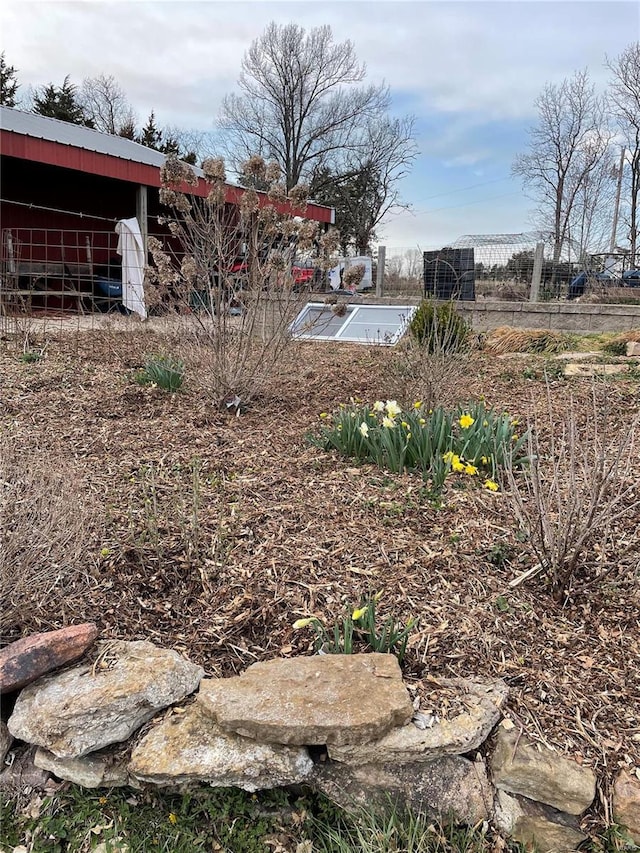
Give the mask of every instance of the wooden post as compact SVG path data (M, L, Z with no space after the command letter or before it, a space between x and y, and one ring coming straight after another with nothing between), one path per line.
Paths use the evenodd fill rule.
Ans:
M139 225L143 242L145 261L145 265L148 257L148 191L146 185L140 185L137 190L136 195L136 215Z
M379 297L383 296L384 284L384 272L385 268L386 246L379 246L378 249L377 268L376 279L376 296Z
M535 250L531 285L529 298L531 302L535 302L539 301L540 284L541 284L544 255L544 242L537 242Z

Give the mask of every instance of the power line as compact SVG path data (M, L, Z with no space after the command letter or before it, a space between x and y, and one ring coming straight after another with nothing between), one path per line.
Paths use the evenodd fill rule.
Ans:
M493 184L506 181L512 179L508 176L499 178L452 190L447 191L433 195L417 200L417 203L422 203L426 201L445 196Z
M486 198L471 202L464 203L459 205L447 206L439 208L432 208L413 211L416 214L423 215L453 209L457 209L479 204L484 204L491 201L521 194L516 191Z

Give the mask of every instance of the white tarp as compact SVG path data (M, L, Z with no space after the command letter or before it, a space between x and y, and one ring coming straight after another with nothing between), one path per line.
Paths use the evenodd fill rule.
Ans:
M117 250L122 257L122 304L131 311L140 315L145 320L148 314L145 306L143 285L145 268L145 257L143 241L139 225L136 218L117 221L115 229L119 236Z
M343 278L345 270L352 266L359 265L363 265L365 269L364 276L357 290L365 290L373 288L372 271L372 258L368 256L357 256L355 257L343 258L339 259L338 264L333 268L329 270L328 274L330 287L334 290L343 289Z

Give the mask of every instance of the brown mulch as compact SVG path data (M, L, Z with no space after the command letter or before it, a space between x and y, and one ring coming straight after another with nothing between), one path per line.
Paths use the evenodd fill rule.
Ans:
M314 614L330 626L368 595L381 591L380 614L419 619L404 666L409 681L456 676L502 677L511 688L506 713L531 736L598 770L604 804L614 770L640 766L640 590L637 553L625 558L628 570L563 603L555 602L539 578L512 588L508 583L536 562L519 537L503 497L471 485L447 487L443 507L431 505L418 476L392 474L311 448L304 436L319 425L319 415L354 397L370 401L401 396L388 369L395 351L347 345L301 344L266 396L239 417L216 411L203 393L204 379L191 364L185 389L174 395L134 384L132 374L149 348L149 339L115 337L96 331L50 341L44 361L25 365L7 348L0 358L0 418L25 456L38 451L73 462L83 473L88 499L99 505L103 521L85 540L88 588L60 610L47 608L12 627L2 641L80 621L96 621L104 638L146 639L181 651L215 677L236 674L258 659L311 653L311 632L292 630L294 620ZM523 378L523 359L474 354L465 366L464 391L523 420L546 405L546 385ZM610 428L623 434L640 405L638 380L630 376L607 383ZM551 382L552 405L561 417L572 394L579 419L587 411L592 390L589 379ZM640 521L636 515L624 521L630 536Z

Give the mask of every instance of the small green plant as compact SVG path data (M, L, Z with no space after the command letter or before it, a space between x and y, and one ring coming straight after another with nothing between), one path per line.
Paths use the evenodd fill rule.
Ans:
M20 356L20 361L28 364L32 363L36 363L42 360L44 356L44 352L32 349L26 349Z
M156 386L171 392L175 392L182 386L185 376L185 366L181 360L170 356L163 356L151 355L146 358L144 367L135 374L135 381L139 384Z
M410 633L417 623L411 618L404 626L391 614L380 625L376 610L381 594L373 596L362 600L359 606L334 624L333 628L328 628L316 617L310 617L297 620L293 626L295 630L310 627L314 633L314 645L317 653L332 654L353 654L364 646L374 652L394 654L401 665L404 659Z
M450 412L441 407L425 412L420 401L404 412L395 400L375 401L373 406L357 403L342 405L334 415L322 414L321 434L308 436L310 443L325 450L335 450L358 461L371 462L397 473L407 471L420 473L433 495L439 495L450 473L458 473L473 477L485 476L484 485L492 491L498 490L495 479L499 470L508 462L517 469L527 462L524 452L527 436L516 433L517 423L505 413L499 414L479 401Z
M426 348L429 353L441 352L453 354L464 349L467 344L470 327L457 311L451 302L438 303L426 298L419 306L410 324L410 332L420 345Z

